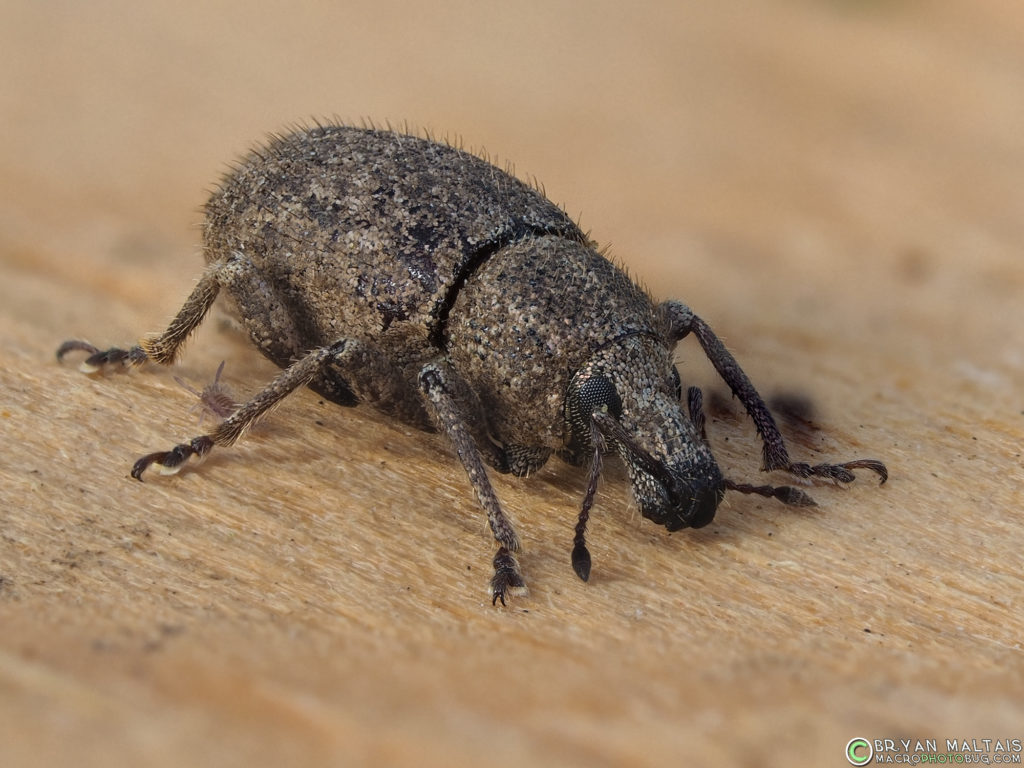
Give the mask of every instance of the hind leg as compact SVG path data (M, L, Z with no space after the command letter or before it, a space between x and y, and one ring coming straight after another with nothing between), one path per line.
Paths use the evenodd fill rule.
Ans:
M233 306L234 313L258 349L267 357L284 369L317 344L305 337L286 305L251 261L237 253L209 264L187 300L163 333L142 338L135 346L125 349L113 347L104 351L85 341L71 340L64 342L57 350L58 361L72 351L84 351L90 354L79 367L86 373L93 373L108 365L120 363L127 367L140 365L149 361L168 366L175 361L184 342L202 322L222 290Z
M150 361L168 366L175 361L185 340L201 323L222 290L234 306L234 316L250 337L254 345L269 359L284 369L306 353L315 343L306 338L285 304L248 259L237 253L209 265L190 296L163 333L141 339L136 345L126 349L115 347L103 350L83 340L69 340L60 345L56 353L59 362L70 352L81 351L88 355L79 367L82 372L91 374L118 363L126 368L138 366ZM308 385L327 399L344 406L354 406L359 400L334 369L324 369Z
M126 367L137 366L149 361L167 365L173 362L186 338L200 325L221 289L220 264L213 264L206 270L195 288L168 327L161 335L143 338L134 346L127 349L114 347L102 350L85 341L69 340L60 345L56 353L59 362L67 353L74 351L86 351L89 355L79 366L84 373L93 373L108 365L119 363Z

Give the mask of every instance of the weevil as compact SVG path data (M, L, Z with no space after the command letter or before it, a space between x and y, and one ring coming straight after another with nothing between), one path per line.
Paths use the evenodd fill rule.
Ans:
M521 541L492 488L486 467L524 477L540 469L554 452L573 466L590 465L569 561L585 582L592 571L585 531L606 453L622 459L641 515L671 531L708 526L727 491L767 496L798 507L815 504L809 495L793 487L735 483L722 474L707 440L699 388L683 389L672 355L676 343L691 334L750 416L763 444L762 469L841 483L854 481L853 469L874 470L885 483L886 466L874 459L812 465L791 461L772 415L750 380L706 322L677 300L658 303L601 253L575 222L538 190L472 153L423 137L395 131L327 124L279 135L253 150L228 172L206 205L202 240L207 269L165 332L142 338L135 346L102 350L82 340L61 344L58 359L75 350L89 354L80 367L86 372L150 362L169 365L220 295L260 352L284 370L208 433L137 460L130 474L139 481L150 468L173 475L191 458L234 443L258 418L303 385L342 407L364 403L409 425L449 436L497 542L490 588L492 604L526 588L516 556Z

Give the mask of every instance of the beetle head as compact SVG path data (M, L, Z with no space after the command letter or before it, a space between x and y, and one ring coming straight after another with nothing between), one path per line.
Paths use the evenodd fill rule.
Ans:
M619 455L627 469L635 498L643 516L673 531L688 527L699 528L711 522L725 493L724 480L709 448L682 408L679 377L672 362L670 351L656 339L638 335L622 338L601 349L575 374L568 388L565 411L571 440L570 451L579 455L583 449L594 450L595 440Z

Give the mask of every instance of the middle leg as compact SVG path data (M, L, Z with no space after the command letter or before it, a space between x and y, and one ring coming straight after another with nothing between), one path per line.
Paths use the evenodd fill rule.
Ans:
M493 561L494 573L490 588L493 604L499 600L505 605L505 595L525 592L525 584L514 553L520 549L520 542L512 524L504 512L489 480L482 455L468 425L474 421L472 414L468 414L456 394L459 388L454 374L443 364L431 363L422 368L419 379L423 394L431 406L438 425L450 438L465 469L480 504L487 514L492 533L499 546Z
M375 344L354 339L342 339L330 345L313 350L281 372L274 380L251 399L240 406L211 432L176 446L169 451L152 453L138 460L132 470L132 476L139 480L150 466L156 466L162 474L175 474L191 456L203 457L215 446L230 446L262 416L298 388L309 385L321 378L326 370L330 369L343 375L363 402L415 426L425 426L428 422L426 411L418 392Z

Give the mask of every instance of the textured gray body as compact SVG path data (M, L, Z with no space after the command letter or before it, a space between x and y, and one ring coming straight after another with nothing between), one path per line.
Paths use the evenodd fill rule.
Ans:
M170 363L220 295L262 353L285 370L248 401L237 406L213 431L136 461L131 475L140 480L150 466L173 475L191 458L234 443L249 426L293 391L307 385L340 405L363 403L421 429L439 428L451 439L498 543L491 588L494 602L525 586L514 554L521 544L489 481L484 465L526 476L556 452L571 463L590 465L570 558L575 572L586 581L592 565L584 534L606 453L614 452L624 462L641 514L670 530L709 524L726 490L770 496L795 506L814 504L810 497L794 488L737 484L722 477L705 436L700 390L689 388L683 411L681 383L671 357L675 343L691 333L750 415L763 441L763 469L840 482L853 481L853 468L869 468L886 478L885 466L874 460L814 465L791 462L774 420L757 391L709 326L680 301L657 303L597 251L581 230L540 192L481 159L450 146L396 132L329 125L295 131L251 152L226 176L207 204L203 239L207 269L167 330L130 348L99 349L85 341L69 340L57 350L58 359L75 350L89 353L81 368L90 374L112 364Z
M562 448L567 440L562 413L567 382L598 347L626 334L662 335L652 301L631 280L596 251L573 221L535 189L470 153L414 136L340 126L291 133L250 154L227 176L207 204L204 237L206 261L236 263L243 275L259 274L259 281L243 279L227 298L258 349L283 368L312 350L345 337L373 342L402 371L412 389L423 364L444 357L486 407L489 436L501 444L547 450ZM357 402L342 374L327 369L312 387L343 406Z

